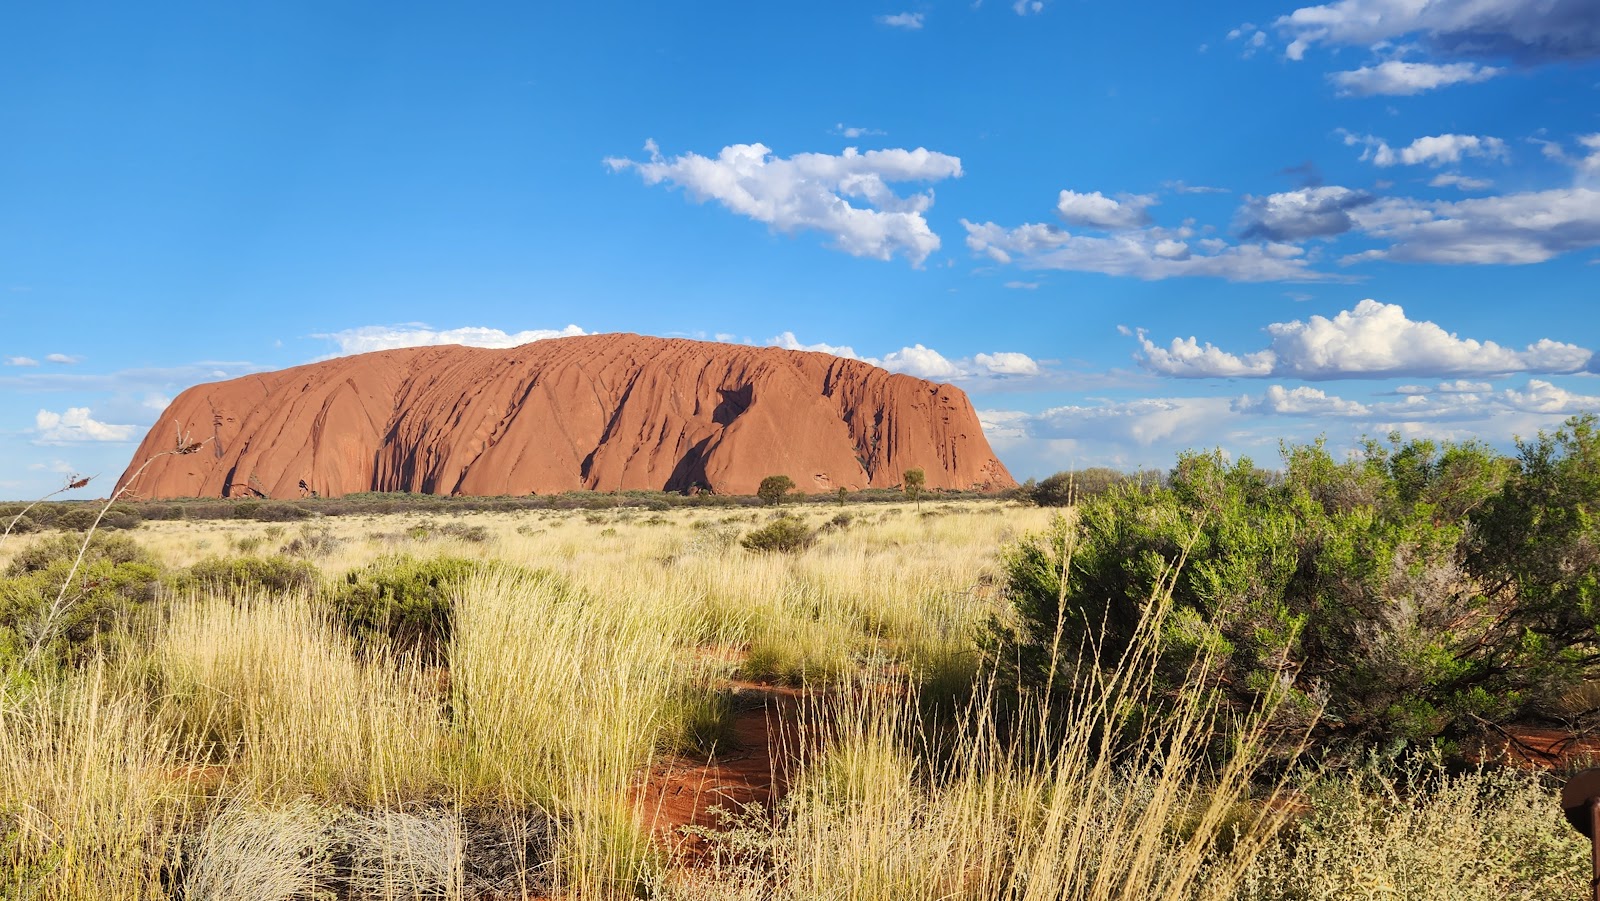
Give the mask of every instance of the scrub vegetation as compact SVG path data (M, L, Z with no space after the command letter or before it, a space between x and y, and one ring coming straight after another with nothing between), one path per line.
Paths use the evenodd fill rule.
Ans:
M1279 469L1194 453L1160 476L1096 478L1081 495L1069 474L999 499L841 500L762 507L700 505L470 511L436 504L328 516L311 504L207 521L129 515L89 535L45 504L0 545L0 899L261 898L1094 899L1577 898L1587 889L1588 847L1563 822L1553 789L1595 725L1600 661L1600 434L1583 418L1505 458L1480 445L1384 441L1345 461L1316 446L1287 447Z

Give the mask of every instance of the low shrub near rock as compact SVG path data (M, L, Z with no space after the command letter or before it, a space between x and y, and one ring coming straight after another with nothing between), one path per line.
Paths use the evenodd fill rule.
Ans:
M279 556L263 557L209 558L193 565L179 575L176 587L215 590L230 588L257 589L274 593L314 589L321 582L321 574L317 567L308 561Z
M0 655L19 652L38 641L48 658L62 663L80 660L104 644L109 634L126 625L137 611L158 595L166 575L154 557L130 538L122 535L95 534L86 547L81 537L69 534L45 538L23 549L7 567L0 581ZM67 578L82 547L84 559L68 585Z
M282 547L282 551L285 555L311 558L325 556L333 553L345 540L336 536L330 530L307 527L303 529L300 535L292 539Z
M388 557L348 574L329 594L331 610L356 639L364 644L387 642L396 653L416 656L429 665L443 660L452 633L454 618L451 592L466 579L487 565L479 561L445 556L422 560L408 557Z
M799 519L785 516L774 520L767 525L749 533L740 540L741 546L753 552L799 553L813 545L817 539L816 533Z

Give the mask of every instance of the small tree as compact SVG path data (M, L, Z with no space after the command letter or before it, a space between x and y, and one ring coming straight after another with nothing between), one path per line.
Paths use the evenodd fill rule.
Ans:
M838 503L842 506L846 504L848 499L848 489L841 485L837 490L837 495Z
M763 502L773 505L781 504L785 496L795 488L795 483L787 475L770 475L763 479L758 488L757 495Z
M905 471L903 475L904 490L907 496L917 504L917 509L920 510L920 495L925 485L925 471L918 466Z

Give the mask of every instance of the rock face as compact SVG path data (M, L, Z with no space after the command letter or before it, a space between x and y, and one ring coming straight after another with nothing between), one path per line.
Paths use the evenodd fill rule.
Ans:
M897 486L908 468L923 467L928 489L1004 488L1016 484L988 445L970 402L961 390L825 354L620 334L548 339L509 349L439 346L381 351L189 388L176 398L140 446L120 486L151 456L173 449L180 434L205 443L197 452L156 458L129 491L141 498L336 495L368 491L404 491L437 494L520 495L578 490L708 490L724 494L752 494L766 475L788 474L803 492Z

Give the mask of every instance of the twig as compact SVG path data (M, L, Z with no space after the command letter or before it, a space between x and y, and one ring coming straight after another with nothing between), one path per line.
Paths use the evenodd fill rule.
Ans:
M152 455L106 500L86 533L73 563L62 585L57 598L47 610L33 641L23 661L23 667L31 667L44 647L52 638L59 619L64 616L69 606L80 597L68 602L67 593L82 563L97 527L110 508L126 493L148 467L158 459L166 456L191 454L197 452L210 438L193 443L179 427L175 449Z
M0 547L2 547L22 518L32 509L41 503L59 494L86 486L95 476L81 477L75 473L69 476L65 485L37 499L30 503L14 516L0 537Z

